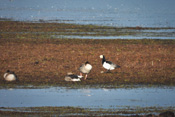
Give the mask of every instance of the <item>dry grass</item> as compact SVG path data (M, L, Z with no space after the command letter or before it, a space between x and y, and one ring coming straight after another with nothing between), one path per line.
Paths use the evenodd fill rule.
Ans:
M31 39L29 38L23 39L15 37L5 37L1 33L0 44L0 84L6 83L3 79L3 74L7 69L15 71L21 83L36 83L45 84L49 83L54 84L65 84L64 77L70 71L74 73L79 74L78 69L80 65L88 60L92 64L93 68L86 81L82 81L81 84L138 84L142 83L147 84L175 84L175 40L101 40L61 39L37 39ZM121 68L115 70L110 73L106 73L102 74L99 72L104 71L104 69L101 64L101 61L99 57L103 53L107 59L121 66ZM15 32L13 28L9 25L0 30L6 31L10 30ZM18 30L20 28L15 28Z
M0 60L1 65L0 68L0 77L8 69L15 71L19 78L20 82L24 82L55 83L59 83L64 81L64 77L67 72L73 72L79 74L78 67L83 63L88 60L93 66L92 72L87 76L91 79L83 82L94 83L145 83L152 83L171 84L175 84L175 53L175 44L171 45L153 44L149 45L141 44L117 44L118 40L112 40L110 43L106 44L101 40L87 40L86 39L87 43L81 42L81 40L77 40L76 39L77 43L73 43L74 40L57 40L60 42L54 43L50 42L34 43L30 40L21 40L20 42L10 41L6 39L5 40L1 39L0 46L0 51L1 55ZM104 54L108 60L112 61L117 64L121 66L121 68L115 70L110 73L101 74L100 72L105 70L104 69L101 64L101 61L99 57L100 54ZM2 76L0 80L3 81Z

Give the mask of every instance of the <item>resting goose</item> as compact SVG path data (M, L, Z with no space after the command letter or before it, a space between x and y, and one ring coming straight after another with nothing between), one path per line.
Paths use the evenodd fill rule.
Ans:
M65 81L82 81L79 79L83 77L84 76L75 75L72 73L68 73L65 77Z
M17 76L16 75L13 71L7 70L5 74L4 75L4 79L7 81L16 81L17 80Z
M92 68L92 66L88 61L86 62L79 67L80 72L80 76L82 76L83 73L86 74L84 79L86 80L88 75L88 72L89 74Z
M100 57L102 60L102 64L105 69L107 69L107 72L110 72L110 70L114 70L115 68L119 68L121 67L115 64L110 61L106 61L106 60L104 55L100 55Z

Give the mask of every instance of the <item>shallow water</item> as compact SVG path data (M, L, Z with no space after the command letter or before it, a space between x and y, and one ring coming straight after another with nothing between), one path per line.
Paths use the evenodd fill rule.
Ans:
M76 0L72 1L68 0L50 0L48 3L48 0L0 0L0 18L11 18L15 20L30 21L39 21L61 22L74 23L83 24L87 24L104 25L122 27L134 27L138 26L145 27L175 27L175 0L167 0L169 1L161 0L158 1L154 0L131 0L133 1L127 0L92 0L94 1L88 0Z
M59 36L55 35L52 35L53 38L62 38L77 39L175 39L174 35L173 37L164 37L160 36L156 37L140 36L79 36L71 35L67 36L63 35L57 35Z
M159 27L159 29L145 29L143 30L125 29L117 31L110 29L101 30L99 29L92 32L70 32L70 28L68 32L61 33L55 31L53 35L50 35L51 31L46 33L50 36L47 38L54 38L93 39L175 39L175 0L167 0L169 1L161 0L157 1L149 0L144 1L138 0L134 0L130 1L126 0L92 0L94 1L88 0L76 0L72 1L66 0L50 0L49 2L46 0L4 0L0 0L0 20L10 19L19 21L40 22L50 22L83 24L89 24L106 26L121 27ZM30 33L32 32L14 32L12 33L23 34ZM0 32L1 34L5 33L10 33L12 32ZM43 32L36 32L39 34L43 34ZM122 36L117 34L122 33Z
M149 87L127 88L116 88L112 89L104 88L82 88L76 89L61 87L50 87L49 88L45 88L23 89L0 89L0 107L31 107L52 106L56 107L67 106L77 107L90 108L96 108L113 109L117 108L119 109L127 107L133 108L142 107L160 107L165 108L170 107L175 108L175 87Z

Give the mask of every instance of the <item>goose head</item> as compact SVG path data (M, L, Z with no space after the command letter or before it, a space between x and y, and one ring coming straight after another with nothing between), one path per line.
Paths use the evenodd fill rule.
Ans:
M102 55L98 56L102 59L103 59L104 55Z
M90 64L87 60L85 63L85 65Z
M72 72L68 72L67 75L73 75L73 73Z

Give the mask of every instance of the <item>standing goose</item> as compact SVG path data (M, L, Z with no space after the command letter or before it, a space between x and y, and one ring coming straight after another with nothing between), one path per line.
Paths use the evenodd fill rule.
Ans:
M79 79L83 77L84 76L75 75L72 73L68 73L65 77L65 81L82 81Z
M16 81L17 80L17 76L16 75L13 71L7 70L5 74L4 75L4 79L7 81Z
M86 62L79 67L80 72L80 76L82 76L83 73L87 75L85 75L85 81L88 75L88 72L89 74L92 68L92 66L88 61Z
M102 60L102 64L105 69L107 69L107 72L110 72L110 70L114 70L116 68L120 68L120 66L115 64L110 61L106 61L105 56L104 55L100 55L100 57Z

